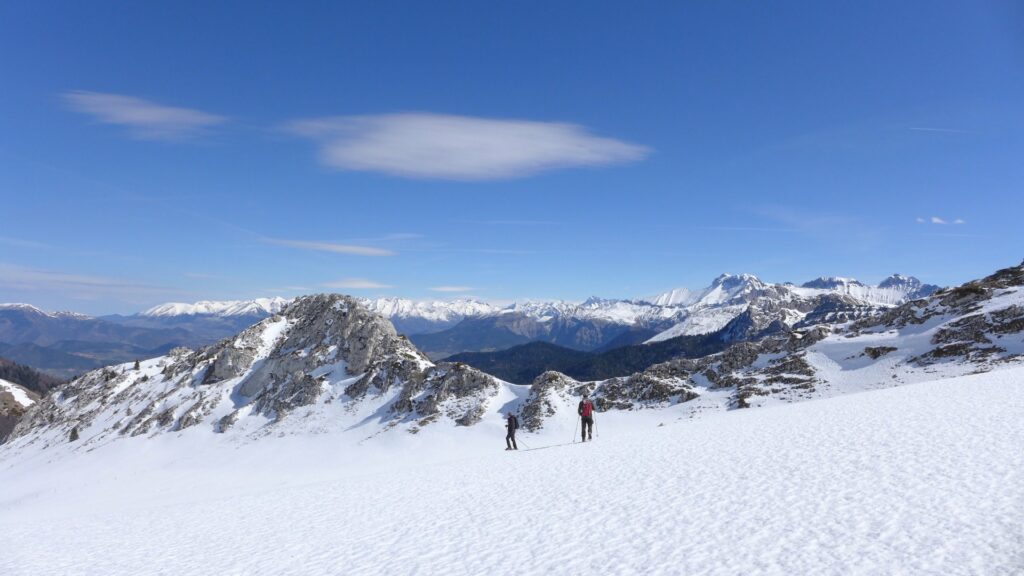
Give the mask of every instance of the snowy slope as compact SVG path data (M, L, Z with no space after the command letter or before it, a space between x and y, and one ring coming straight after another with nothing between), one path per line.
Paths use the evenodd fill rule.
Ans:
M687 288L677 288L669 291L645 298L643 300L659 306L674 306L687 305L692 303L700 296Z
M673 411L598 415L596 442L571 445L568 425L520 436L536 451L502 452L500 421L490 420L478 427L425 429L418 435L378 436L356 446L338 434L306 438L276 438L241 446L187 431L180 438L134 439L85 454L34 453L0 459L0 533L5 534L0 573L11 576L68 573L83 575L214 574L900 574L1016 574L1024 561L1019 513L1024 491L1024 368L1011 369L761 410L733 412L692 421Z
M0 380L0 394L5 393L10 395L13 401L25 409L35 403L37 396L32 392L17 384L1 379Z

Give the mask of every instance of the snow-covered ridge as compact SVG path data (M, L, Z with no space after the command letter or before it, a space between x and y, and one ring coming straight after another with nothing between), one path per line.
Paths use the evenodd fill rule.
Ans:
M293 300L280 297L272 298L261 298L250 300L224 301L201 301L193 303L168 303L156 306L141 312L139 316L161 317L207 315L222 316L235 316L270 315L279 312Z
M501 306L474 299L436 300L423 301L393 297L359 300L370 309L396 322L420 321L422 324L451 325L466 318L476 318L501 314L519 314L543 322L559 319L597 320L619 324L647 324L677 319L681 322L688 320L685 326L676 328L672 335L705 333L716 330L743 311L739 305L748 303L757 294L772 292L784 300L809 298L826 293L846 294L872 305L893 306L934 291L937 287L925 285L915 278L894 275L877 286L869 286L853 279L831 277L814 280L801 286L765 283L752 274L722 274L707 288L697 292L681 287L655 296L636 300L592 297L582 302L537 300L518 301L512 304ZM268 316L279 312L293 300L276 297L234 301L202 301L194 303L169 303L156 306L142 312L139 316L164 317L205 315L224 316ZM695 317L693 311L713 308L717 310Z
M63 311L47 312L33 305L24 303L0 303L0 311L5 310L10 310L39 315L51 318L64 318L87 319L91 318L90 316L70 311Z
M365 299L362 301L372 310L388 318L418 318L438 322L446 322L467 317L481 316L498 312L502 308L488 303L473 299L418 301L402 298L389 298Z

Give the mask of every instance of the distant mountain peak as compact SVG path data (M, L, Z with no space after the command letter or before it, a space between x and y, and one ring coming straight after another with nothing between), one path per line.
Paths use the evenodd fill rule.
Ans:
M0 310L15 310L23 312L28 312L35 313L46 316L51 316L53 315L33 305L25 303L0 303Z
M712 286L717 286L734 287L742 284L757 283L762 283L760 279L754 274L744 273L736 275L728 273L723 273L716 278L712 283Z
M939 290L940 286L929 284L925 284L917 278L912 276L906 276L897 273L890 276L879 283L879 288L899 290L906 293L910 299L915 299L922 298L930 295Z
M907 276L897 273L891 275L879 283L879 287L906 286L921 286L922 282L914 276Z
M830 289L834 289L846 286L866 286L865 284L853 278L834 276L822 276L800 285L805 288Z

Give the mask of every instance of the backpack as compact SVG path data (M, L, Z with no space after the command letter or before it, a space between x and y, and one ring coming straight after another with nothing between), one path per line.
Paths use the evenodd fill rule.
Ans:
M591 417L593 410L593 405L591 401L588 400L583 402L582 415L584 417Z
M512 416L510 420L510 425L512 429L512 430L516 430L520 427L519 426L518 420L516 416Z

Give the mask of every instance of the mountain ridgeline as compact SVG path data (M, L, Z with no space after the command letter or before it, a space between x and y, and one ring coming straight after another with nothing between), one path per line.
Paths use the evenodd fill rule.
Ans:
M297 298L278 312L234 336L199 350L179 348L162 357L94 370L36 400L30 396L6 446L13 450L27 450L71 442L75 449L90 450L123 438L176 434L228 434L242 441L256 441L269 435L354 434L363 442L392 431L415 433L439 423L468 427L511 411L518 412L526 430L542 429L551 418L572 419L579 396L589 393L601 411L674 408L675 417L801 400L998 369L1024 362L1024 266L1017 266L956 288L942 290L898 306L875 308L846 293L815 294L816 307L796 318L786 302L756 300L714 333L679 337L597 353L562 351L541 343L493 366L512 371L520 360L535 374L541 364L559 362L582 379L552 369L539 374L528 384L511 383L461 362L432 362L362 300L338 295L319 295ZM526 368L514 378L526 382Z
M578 303L555 301L523 302L502 307L470 299L420 302L398 298L361 299L363 306L389 319L399 333L407 335L429 358L438 359L465 352L496 351L532 342L545 342L580 351L599 353L623 346L714 333L745 313L776 318L791 326L813 314L825 314L821 304L830 297L839 308L859 307L864 315L927 295L938 288L909 277L895 275L874 286L843 278L822 278L800 285L766 283L751 275L723 275L702 291L677 289L650 298L631 300L594 298ZM178 346L203 347L236 333L284 309L292 300L279 297L242 301L182 303L163 304L134 315L114 315L95 318L67 312L49 313L25 304L0 305L0 354L64 379L106 365L159 356ZM739 333L730 340L747 338Z

